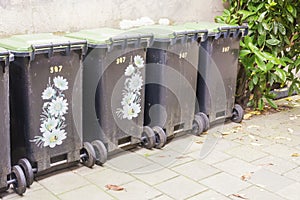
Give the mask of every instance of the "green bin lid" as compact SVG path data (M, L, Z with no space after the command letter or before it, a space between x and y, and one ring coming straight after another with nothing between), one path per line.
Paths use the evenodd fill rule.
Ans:
M9 51L5 49L0 47L0 61L4 61L8 58L6 57L9 57Z
M111 44L111 38L120 35L121 35L125 32L122 30L110 28L99 28L97 29L93 29L83 30L65 35L67 37L81 39L86 40L88 43L88 45L104 45Z
M241 29L245 29L248 27L244 26L232 25L222 23L206 22L188 22L190 23L185 23L184 26L188 28L191 28L196 30L201 29L207 29L209 34L214 34L218 33L222 31L233 30Z
M168 25L151 25L149 26L145 26L134 29L136 31L142 32L145 33L149 33L153 34L155 40L156 39L173 39L177 37L177 35L183 34L183 33L187 34L190 33L194 33L195 29L182 25L176 25L172 26ZM201 31L205 32L205 28Z
M45 49L54 48L60 48L65 45L79 45L83 46L84 42L70 38L59 36L54 35L51 33L42 33L40 34L16 35L4 39L0 39L0 47L3 47L7 49L16 54L21 53L29 53L34 51L34 46Z

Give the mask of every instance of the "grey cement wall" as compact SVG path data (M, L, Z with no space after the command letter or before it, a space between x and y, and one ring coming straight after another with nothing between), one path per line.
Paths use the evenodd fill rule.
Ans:
M0 0L0 37L4 37L9 35L16 34L44 32L60 32L76 31L81 29L101 27L106 26L118 28L120 20L125 19L134 19L147 16L156 21L160 18L164 17L169 18L172 22L203 21L213 21L214 17L222 12L223 9L222 0Z

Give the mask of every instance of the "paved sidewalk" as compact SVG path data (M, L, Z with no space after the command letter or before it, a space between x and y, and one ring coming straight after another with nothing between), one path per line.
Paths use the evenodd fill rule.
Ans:
M253 116L249 120L244 120L241 124L229 123L217 126L209 130L209 133L198 137L190 135L185 135L174 139L161 150L149 150L138 148L131 151L124 152L114 157L110 157L108 162L103 167L97 166L92 169L87 168L80 165L35 182L21 198L10 190L4 194L3 199L57 200L72 200L76 199L101 200L119 199L124 200L144 199L167 200L175 199L204 200L210 199L223 200L233 199L284 200L300 200L300 96L282 100L280 104L289 104L294 108L270 114L264 114ZM109 190L104 186L109 184L116 185L119 191ZM211 150L205 158L202 157ZM246 118L250 117L249 113Z

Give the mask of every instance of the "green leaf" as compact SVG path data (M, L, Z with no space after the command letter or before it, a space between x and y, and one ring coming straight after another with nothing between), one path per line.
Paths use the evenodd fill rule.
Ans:
M270 30L270 28L268 24L264 22L262 22L262 25L264 29L269 30Z
M251 92L254 88L254 86L253 81L250 81L249 84L249 89Z
M288 4L287 7L288 12L290 12L293 16L294 17L296 18L297 16L297 11L292 5Z
M279 59L284 62L292 63L295 62L291 59L287 57L283 57Z
M264 62L259 56L255 56L255 61L257 64L257 65L259 68L260 69L265 72L266 72L266 66Z
M274 46L279 44L281 42L277 39L274 38L266 40L266 44L267 43L270 45Z
M260 22L257 26L258 33L261 35L266 34L266 32L261 23Z
M251 51L249 50L244 50L244 49L240 51L240 57L243 57L251 53Z
M244 10L239 10L237 13L242 15L242 21L243 21L249 17L250 16L255 14L255 12L252 12Z
M261 97L258 101L258 108L259 110L263 110L264 106L264 103L262 98Z
M260 22L262 22L265 17L265 16L267 13L267 11L266 11L262 13L261 13L257 21Z
M265 43L266 39L266 34L261 34L263 35L259 35L258 38L258 45L261 46Z
M278 27L281 34L284 35L286 34L286 30L283 24L279 23L278 22Z
M278 75L280 79L284 82L286 81L286 72L282 69L280 68L276 68L276 73L275 71L276 75Z
M294 19L291 15L287 13L288 22L289 21L292 23L294 23Z
M276 110L278 107L275 102L271 99L269 98L265 98L271 107L275 108Z
M299 64L300 66L300 58L299 58L294 62L294 66L297 67Z
M276 36L278 32L278 24L275 20L273 23L273 31Z
M273 69L274 65L272 62L268 62L266 65L266 71L271 71L269 70Z
M252 80L254 85L257 85L258 81L259 80L257 76L254 76Z

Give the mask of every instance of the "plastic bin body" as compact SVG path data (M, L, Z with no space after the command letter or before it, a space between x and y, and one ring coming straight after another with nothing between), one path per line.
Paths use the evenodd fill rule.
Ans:
M198 52L197 36L196 32L182 31L183 29L178 27L154 26L151 28L147 28L149 32L154 32L154 42L152 46L147 49L146 87L145 110L145 125L154 126L159 126L164 129L167 137L192 129L195 109L192 105L195 105L197 80Z
M84 110L83 119L83 130L84 141L91 142L95 140L101 140L105 145L109 154L117 153L122 148L131 148L141 142L141 134L143 130L144 116L144 99L145 67L138 69L143 84L138 93L140 112L135 116L131 118L119 116L117 111L123 107L121 103L124 97L125 87L126 80L132 76L125 76L125 71L130 64L134 64L134 60L135 56L140 56L143 60L145 65L146 59L146 48L150 36L143 37L139 34L128 32L125 33L120 30L105 28L88 30L68 35L68 37L71 37L88 40L88 52L84 58L83 83L84 92L83 105Z
M35 35L26 35L14 36L8 39L1 40L0 45L4 46L11 50L15 55L15 59L10 65L10 108L11 112L10 123L11 127L12 163L17 163L20 158L26 157L31 162L32 166L37 168L37 173L41 173L49 171L58 167L71 164L80 160L80 150L82 147L82 125L81 121L82 115L81 111L82 101L82 74L81 51L84 45L83 41L77 41L48 34L37 34ZM54 89L49 92L49 88Z
M0 149L0 191L5 190L6 190L7 184L8 176L11 172L10 145L9 122L9 70L8 66L9 62L9 55L8 51L2 48L0 48L0 69L1 67L0 74L0 95L1 93L0 100L1 117L0 124L0 135L1 141L0 139L1 144Z
M247 34L248 30L247 26L230 26L226 24L210 23L202 22L204 23L186 23L186 27L204 28L208 29L208 38L203 42L199 44L199 62L197 92L198 105L196 105L196 112L204 112L209 118L210 123L221 121L226 119L232 117L235 100L236 83L238 70L239 45L241 37Z

